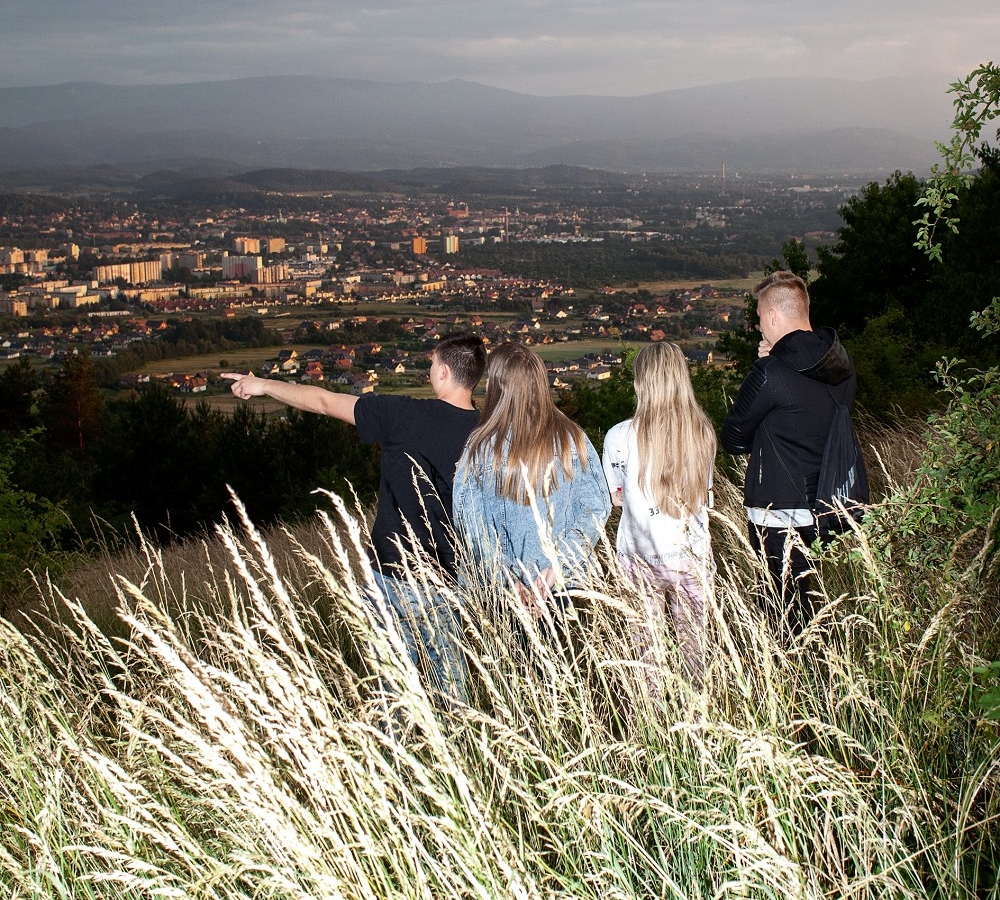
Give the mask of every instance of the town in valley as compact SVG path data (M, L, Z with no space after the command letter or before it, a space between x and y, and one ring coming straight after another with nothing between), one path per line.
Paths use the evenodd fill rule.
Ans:
M7 194L0 212L0 366L23 357L51 366L85 347L94 358L112 358L131 348L160 340L180 323L258 318L267 337L261 346L168 356L119 373L122 389L160 378L186 394L224 394L217 377L224 365L350 391L419 390L428 366L428 351L443 333L471 328L493 343L514 339L535 345L546 362L554 388L610 377L627 347L667 338L679 342L693 363L720 363L713 350L721 332L742 327L745 292L787 239L816 243L833 240L839 206L863 185L865 178L728 177L724 170L709 177L619 176L526 179L503 194L497 186L403 191L257 190L240 199L107 196L68 200L49 195Z

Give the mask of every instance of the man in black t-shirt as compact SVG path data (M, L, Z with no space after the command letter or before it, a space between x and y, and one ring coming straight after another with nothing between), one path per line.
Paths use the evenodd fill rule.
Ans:
M485 368L486 354L482 339L470 333L446 336L433 351L430 378L435 399L370 394L360 397L332 392L316 386L297 384L225 372L221 377L233 380L231 391L239 398L267 396L298 409L330 416L356 426L363 441L381 445L381 473L371 552L375 582L398 616L413 662L419 658L418 640L423 644L441 687L464 698L464 667L455 640L458 626L456 612L414 590L400 575L401 548L412 548L411 538L453 575L455 563L451 534L453 482L456 466L469 433L477 426L479 417L471 395Z
M457 463L469 433L478 425L478 410L455 405L443 399L414 399L410 397L368 394L361 397L354 408L355 423L362 440L381 445L381 469L376 516L371 531L374 561L385 576L393 576L401 557L399 543L408 548L410 530L416 542L453 575L455 566L454 551L450 535L452 515L452 485Z

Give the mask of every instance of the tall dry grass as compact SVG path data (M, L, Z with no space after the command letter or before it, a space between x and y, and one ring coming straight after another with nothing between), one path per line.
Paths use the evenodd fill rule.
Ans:
M719 571L706 625L709 649L702 686L688 683L672 632L649 621L648 605L604 547L566 607L534 621L491 571L460 586L447 583L423 560L411 560L412 588L444 594L463 609L472 687L468 705L448 700L409 660L393 617L364 592L364 527L355 509L317 518L310 528L262 534L243 517L175 556L144 542L132 556L110 561L102 580L39 585L44 605L18 627L0 621L0 885L14 898L724 897L995 898L1000 806L996 732L972 707L970 671L980 654L960 625L971 598L955 597L928 611L859 532L817 560L822 612L792 644L771 632L757 602L761 572L746 542L738 489L721 481L713 524ZM644 625L655 633L650 655L638 661L631 635ZM111 591L118 631L101 626ZM900 474L882 448L887 483Z

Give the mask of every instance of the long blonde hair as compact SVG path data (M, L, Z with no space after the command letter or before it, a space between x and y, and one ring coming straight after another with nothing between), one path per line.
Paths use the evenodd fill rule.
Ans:
M695 397L686 360L678 345L668 342L649 344L639 352L634 361L634 379L637 401L633 424L637 438L640 484L655 500L661 511L674 517L700 511L707 501L707 487L716 452L716 437L713 427Z
M483 466L492 458L498 495L527 506L528 499L522 467L526 469L527 482L539 498L548 495L554 483L554 463L560 465L564 476L571 479L573 471L572 454L575 447L585 469L587 465L586 439L582 429L555 407L544 365L537 354L521 344L510 342L497 346L489 355L487 363L487 383L480 424L470 435L467 446L472 471Z

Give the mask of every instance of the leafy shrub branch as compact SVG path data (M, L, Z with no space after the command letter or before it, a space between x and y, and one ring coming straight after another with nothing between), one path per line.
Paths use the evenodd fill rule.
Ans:
M923 216L914 222L918 227L916 246L924 250L932 260L941 261L941 245L937 238L937 230L942 225L954 234L958 232L958 218L951 215L952 208L958 199L959 192L967 188L971 182L976 166L985 149L979 143L984 125L1000 116L1000 68L991 62L978 67L965 78L952 84L949 91L955 95L954 104L956 111L952 125L952 137L948 144L937 144L943 161L932 168L932 174L917 205L926 209Z
M946 404L942 412L930 416L922 462L912 483L899 488L876 516L885 551L909 572L924 575L928 585L941 584L941 599L950 596L959 581L986 600L985 608L997 607L1000 525L1000 368L994 366L959 374L960 359L946 359L938 363L936 377ZM918 227L917 245L933 260L942 262L942 251L937 232L943 226L955 234L960 224L952 209L960 194L974 182L976 160L988 159L995 150L980 142L984 125L1000 116L1000 68L987 62L950 88L956 96L952 141L940 146L943 163L936 168L917 204L925 208L924 216L915 222ZM986 340L1000 337L1000 297L995 296L985 309L971 316L971 324Z

